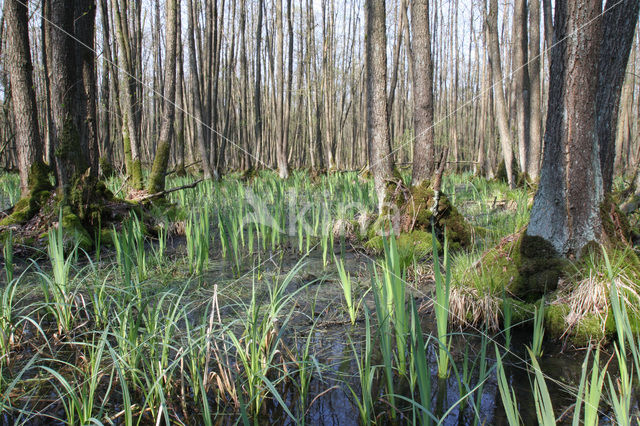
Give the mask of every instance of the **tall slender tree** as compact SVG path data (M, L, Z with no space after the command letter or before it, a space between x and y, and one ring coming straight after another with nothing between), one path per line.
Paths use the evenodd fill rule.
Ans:
M165 185L165 174L168 164L174 127L175 109L176 81L177 19L179 11L179 0L166 0L166 27L167 31L166 42L166 55L164 85L164 100L162 122L156 153L148 183L148 191L153 194L162 191Z
M413 60L412 75L414 91L413 99L414 111L413 115L415 136L414 144L412 184L419 185L426 180L431 178L434 166L434 114L433 79L433 63L431 53L431 41L429 19L429 0L414 0L412 4L411 17L413 36L411 44L411 56Z
M498 4L497 0L489 0L489 9L487 10L485 2L485 38L488 48L489 60L491 68L493 95L494 104L502 151L508 182L511 187L515 187L515 177L512 171L513 154L512 139L508 122L508 113L506 101L504 93L502 65L498 35Z
M386 38L386 21L385 0L365 1L366 36L365 40L366 60L366 74L367 138L370 155L369 161L374 180L375 188L378 198L379 211L382 211L387 194L388 181L392 176L392 162L387 115L386 79L387 71Z

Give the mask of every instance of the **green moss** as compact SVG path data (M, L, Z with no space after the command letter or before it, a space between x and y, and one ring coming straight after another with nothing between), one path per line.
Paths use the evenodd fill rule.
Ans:
M115 176L116 174L116 170L106 157L100 157L99 161L99 165L101 174L101 176L105 178L109 178Z
M574 345L580 347L584 347L595 341L598 342L605 340L607 336L602 321L598 315L592 314L587 315L580 320L577 324L569 329L566 318L570 311L570 307L566 304L551 304L545 308L545 329L549 336L556 339L566 338Z
M431 233L418 230L416 230L409 233L402 233L397 239L398 252L402 265L407 266L411 264L414 260L418 261L423 260L432 254L433 250L433 238ZM438 250L441 250L440 244L437 242Z
M113 246L114 244L114 230L110 228L102 228L100 231L100 244L103 246Z
M73 212L69 206L65 206L62 210L62 218L61 222L64 234L65 241L72 241L78 244L82 249L89 250L92 248L93 244L92 238L83 225L83 224L79 217Z
M49 167L42 162L37 162L32 165L28 178L29 188L28 195L20 199L13 208L12 214L0 221L0 226L7 226L21 224L25 223L33 217L50 198L53 188L49 179L50 171Z
M437 216L437 220L435 224L436 231L441 238L446 228L451 250L457 250L470 247L472 243L472 227L464 217L442 192L439 197ZM431 209L433 204L434 192L431 188L429 181L425 181L421 184L411 188L412 200L405 204L406 216L413 225L413 229L429 232L432 230L432 213Z
M632 229L627 216L620 209L612 194L607 194L600 206L600 214L604 233L608 240L608 245L613 247L628 246L632 239Z
M510 302L512 309L512 314L511 325L526 323L534 318L533 314L535 310L535 303L527 303L517 299L512 298L508 298Z
M411 232L402 234L396 238L397 248L401 266L404 267L411 265L415 259L417 261L423 260L432 254L433 250L433 245L432 234L424 231L415 230ZM384 236L377 235L369 239L364 245L367 250L374 254L379 255L384 254ZM436 242L438 250L442 249L440 243Z
M504 159L499 164L495 176L495 180L499 182L508 183L508 179L506 167ZM516 180L520 180L518 179L520 172L517 160L513 157L512 164L512 174Z
M140 159L132 160L131 183L134 189L143 189L143 179L141 163Z
M544 294L553 291L557 288L558 280L570 267L570 263L565 259L559 257L552 245L541 237L529 236L524 232L521 238L520 251L520 260L518 265L518 269L520 276L518 283L518 288L514 289L519 297L530 300L538 298Z
M383 237L381 236L372 236L374 237L370 238L365 242L364 247L370 252L374 254L379 255L383 253L384 248Z

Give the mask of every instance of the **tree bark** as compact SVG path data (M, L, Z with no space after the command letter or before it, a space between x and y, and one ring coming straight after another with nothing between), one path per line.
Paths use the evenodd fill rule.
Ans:
M598 86L596 100L597 122L597 131L604 189L606 193L612 188L615 157L615 144L621 93L625 79L628 61L634 37L640 6L640 0L623 0L623 2L607 0L603 17L603 35L600 47Z
M551 61L549 102L543 162L539 189L535 197L527 232L529 236L540 237L550 243L558 254L565 257L579 257L587 243L601 241L602 225L600 214L600 205L603 200L603 185L599 159L596 129L596 96L598 80L598 65L601 36L601 21L596 18L602 10L602 0L563 0L556 3L554 32L558 40L566 39L551 51Z
M527 159L528 172L531 179L537 180L539 176L542 141L542 102L541 81L540 20L541 13L540 6L540 0L529 0L529 16L530 22L529 55L530 59L529 66L530 88L530 120L529 147Z
M139 118L135 110L137 102L137 83L134 76L138 74L133 55L136 51L135 40L129 31L128 8L128 0L119 2L114 0L113 4L117 41L120 56L119 63L124 72L123 81L120 99L121 104L123 145L126 165L132 187L136 189L142 189L142 171L140 153L140 138L141 132Z
M167 32L166 43L166 54L164 84L164 101L162 121L159 139L156 153L149 179L148 188L149 193L156 193L164 190L165 184L165 174L168 165L175 114L176 72L177 25L178 5L178 0L166 0L166 28Z
M414 126L414 151L413 162L412 185L417 186L426 180L430 179L433 172L434 164L434 111L433 88L433 63L431 55L431 41L429 19L429 0L416 0L412 3L411 18L413 37L411 48L413 61L412 74L414 91L413 98L414 110L413 114Z
M52 139L55 149L55 155L56 169L59 193L64 202L68 199L74 180L81 177L89 165L81 144L78 119L79 115L74 111L75 91L81 89L77 86L76 67L76 58L74 40L67 34L74 34L74 0L50 0L50 6L48 19L51 23L48 27L47 48L48 64L52 75L50 88L53 129Z
M74 45L76 52L76 102L75 106L78 116L79 135L84 156L88 161L91 176L97 177L99 157L97 122L97 82L95 56L95 30L96 8L95 0L75 0L74 34L78 40Z
M503 79L497 23L498 5L497 0L489 0L490 6L487 14L485 3L485 33L488 46L489 60L492 72L493 92L493 96L498 127L504 162L506 170L508 182L511 188L515 188L515 176L513 176L512 167L513 156L512 139L510 132L508 123L507 110L503 86Z
M530 116L531 112L530 97L530 80L528 68L528 36L527 13L527 0L515 0L514 25L515 33L513 34L514 44L514 75L516 91L515 93L518 148L518 154L520 169L526 173L530 172L529 160L531 147L530 144Z
M208 151L205 142L205 136L206 130L204 120L202 100L202 94L200 86L200 76L198 72L195 41L194 35L195 31L195 12L193 6L194 0L188 0L188 28L187 33L189 49L189 63L193 93L192 92L194 106L195 134L196 140L200 155L205 179L211 179L213 176L210 164Z
M29 44L28 25L28 12L27 7L17 0L5 0L4 9L4 17L7 31L8 63L10 77L13 112L20 181L21 195L26 196L29 192L29 174L32 166L37 162L42 161L43 152L37 117L37 109L33 79L33 68Z
M367 1L365 5L366 35L365 39L366 61L366 77L367 137L370 153L370 167L373 174L375 189L378 196L379 211L382 211L386 196L388 181L392 176L392 165L387 116L386 77L387 71L385 11L385 0L378 1Z
M275 11L276 53L276 89L275 93L276 99L276 159L278 167L279 176L283 179L288 177L287 150L287 143L284 133L284 78L283 47L284 41L282 0L276 0Z

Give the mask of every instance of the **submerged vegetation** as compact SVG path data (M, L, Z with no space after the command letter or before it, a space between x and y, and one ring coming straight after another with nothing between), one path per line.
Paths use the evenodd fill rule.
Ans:
M283 422L318 423L330 417L341 424L418 423L507 424L573 422L634 424L639 418L637 392L640 375L639 319L640 263L633 249L595 249L581 261L548 266L558 283L554 291L543 297L517 298L516 286L523 286L522 231L528 220L532 192L525 188L510 190L506 184L464 175L446 176L442 188L448 201L482 239L469 235L468 245L456 244L445 225L442 235L425 226L397 235L371 235L377 203L372 182L353 173L338 173L311 179L304 172L295 172L285 181L265 171L247 181L233 174L218 182L204 181L193 188L168 194L166 203L131 211L126 220L97 231L88 247L81 242L86 236L68 233L61 215L57 227L36 240L24 241L5 227L2 233L3 270L0 279L0 422L20 424L55 421L71 424L199 424ZM11 205L20 197L16 177L3 174L0 178L0 204ZM599 347L575 354L561 352L558 346ZM106 185L117 197L122 178L111 177ZM177 177L170 184L176 187L193 182L193 177Z

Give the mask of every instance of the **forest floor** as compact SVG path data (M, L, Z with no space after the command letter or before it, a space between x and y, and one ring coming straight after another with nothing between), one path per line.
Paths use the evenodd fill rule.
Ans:
M581 344L550 331L555 300L512 307L505 294L506 281L468 287L469 279L489 280L477 271L486 251L525 228L534 191L530 188L509 190L506 184L464 175L446 176L442 191L477 230L470 250L451 252L442 241L418 241L408 247L390 237L381 251L368 246L366 225L371 223L377 204L372 182L351 172L313 178L300 171L284 182L267 171L247 182L235 175L167 195L171 205L147 208L144 220L135 215L115 228L96 233L95 248L85 250L71 244L62 229L55 230L27 250L19 245L19 235L3 242L3 270L0 279L0 424L160 424L308 423L313 424L411 423L475 424L529 424L552 418L562 424L591 416L608 423L622 420L625 411L638 420L637 385L640 381L640 347L632 326L633 313L600 305L602 336L593 336L602 344L596 351L593 341ZM640 284L626 268L624 257L612 253L608 276L601 260L589 264L607 300L616 286L629 299ZM0 175L0 211L15 203L19 194L16 175ZM197 179L172 177L167 187L179 187ZM124 186L119 177L107 182L116 197ZM475 296L463 309L460 294ZM565 286L585 277L565 277ZM496 322L474 320L499 315ZM608 318L615 332L605 334ZM489 308L476 316L484 301Z

